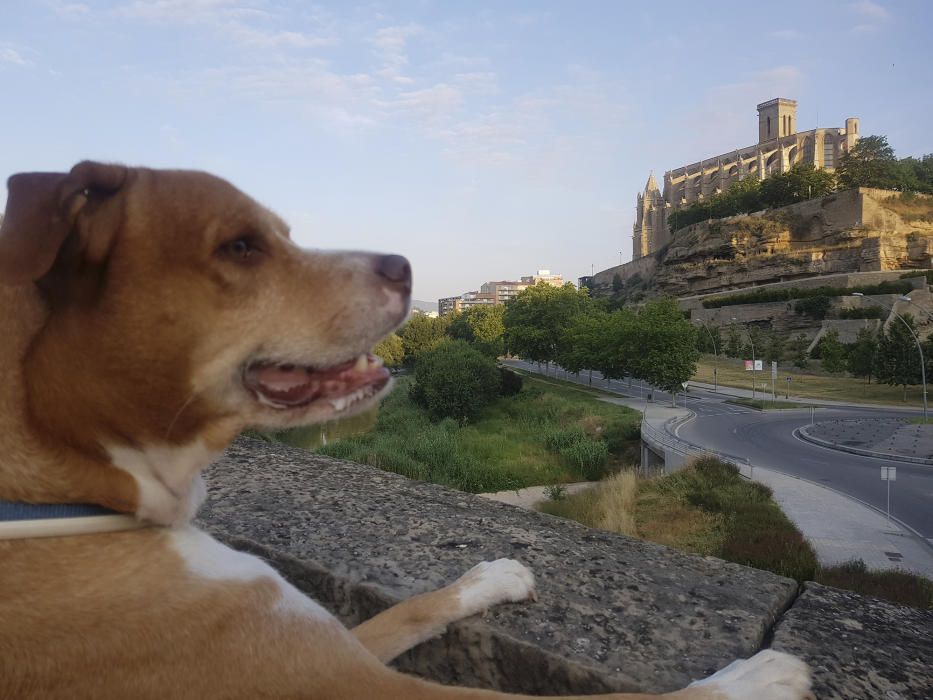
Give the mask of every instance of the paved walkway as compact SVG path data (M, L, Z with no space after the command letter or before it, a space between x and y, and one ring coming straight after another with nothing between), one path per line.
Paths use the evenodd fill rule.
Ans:
M536 504L549 500L550 496L548 492L551 487L545 486L534 486L521 489L478 494L484 498L521 507L527 509L533 509ZM573 494L591 487L600 482L578 482L563 485L563 494L568 495Z
M904 419L866 418L864 419L841 419L826 421L820 421L806 427L805 437L814 438L822 445L865 455L933 464L933 424L913 424Z

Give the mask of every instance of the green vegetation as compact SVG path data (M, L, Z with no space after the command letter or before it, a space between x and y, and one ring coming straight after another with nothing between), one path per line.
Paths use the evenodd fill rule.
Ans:
M497 357L504 353L504 337L505 329L503 321L505 310L505 305L485 305L473 307L453 317L447 330L447 334L452 338L462 340L471 344L480 351L492 357Z
M545 502L540 509L551 514L580 521L587 525L646 539L692 553L720 558L793 578L800 582L811 580L921 608L933 608L933 583L924 578L898 571L869 572L861 561L821 569L810 545L772 499L770 488L741 478L735 466L712 458L696 460L693 466L671 475L652 479L641 478L633 471L624 471L584 492Z
M373 429L361 435L343 437L319 448L320 453L374 466L410 477L473 492L497 491L551 483L566 483L599 476L631 461L636 453L640 415L632 410L597 400L593 393L559 385L553 382L525 377L525 387L518 395L496 399L471 423L463 425L450 418L435 422L409 396L410 377L399 379L400 386L384 401ZM563 447L546 444L548 437L560 431L570 431L577 439L602 444L603 448L584 447L563 456L562 451L574 441L562 443ZM584 450L604 450L608 456L600 469L595 457L580 457Z
M839 309L836 314L839 319L885 319L888 313L883 307L875 305L866 307L857 307L845 309Z
M820 197L835 191L835 176L831 173L817 169L813 165L800 163L784 173L774 174L760 181L756 176L749 176L733 184L724 192L713 195L706 200L672 212L668 218L671 232L701 221L749 213L763 209L781 207L815 197Z
M452 320L450 316L445 316L433 318L423 314L413 314L406 325L398 332L403 344L405 362L410 365L415 364L423 354L432 350L440 345L447 337L447 330Z
M868 136L860 139L851 152L843 156L836 171L840 187L846 189L865 187L897 190L907 192L918 192L933 193L933 154L926 155L919 159L907 158L898 161L885 136Z
M883 282L873 285L863 285L852 287L834 287L824 286L812 288L785 287L781 288L761 288L748 292L726 296L714 297L703 301L704 308L717 308L735 305L785 301L823 296L828 297L850 296L858 291L866 296L885 294L908 294L914 286L908 280Z
M500 374L494 360L474 349L466 342L459 340L441 342L435 349L423 353L416 367L409 393L412 400L427 411L428 415L433 419L451 418L463 423L473 420L485 407L499 395L501 384Z
M373 353L382 359L386 367L397 367L402 364L405 358L405 351L404 344L400 336L393 332L385 338L374 348Z

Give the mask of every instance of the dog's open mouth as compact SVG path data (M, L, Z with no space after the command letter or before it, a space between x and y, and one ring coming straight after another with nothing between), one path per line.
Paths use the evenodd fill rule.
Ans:
M245 369L243 376L244 386L252 392L260 402L278 409L288 409L307 406L313 402L328 403L335 412L342 412L354 404L372 397L385 387L391 377L379 358L370 354L361 354L355 359L330 367L320 369L304 366L266 362L254 362Z

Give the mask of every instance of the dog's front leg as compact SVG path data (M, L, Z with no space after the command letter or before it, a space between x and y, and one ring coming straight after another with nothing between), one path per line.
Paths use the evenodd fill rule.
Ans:
M418 644L443 634L449 624L485 610L494 605L505 602L516 602L535 598L535 584L533 574L519 562L507 559L500 559L492 562L483 562L472 568L454 583L439 590L419 595L396 605L354 628L352 632L367 649L385 663Z

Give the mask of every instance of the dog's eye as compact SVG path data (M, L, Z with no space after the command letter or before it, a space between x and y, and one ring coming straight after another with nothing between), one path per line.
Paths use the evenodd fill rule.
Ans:
M225 257L241 260L249 259L255 251L259 250L253 237L244 236L225 243L218 249L218 253Z

